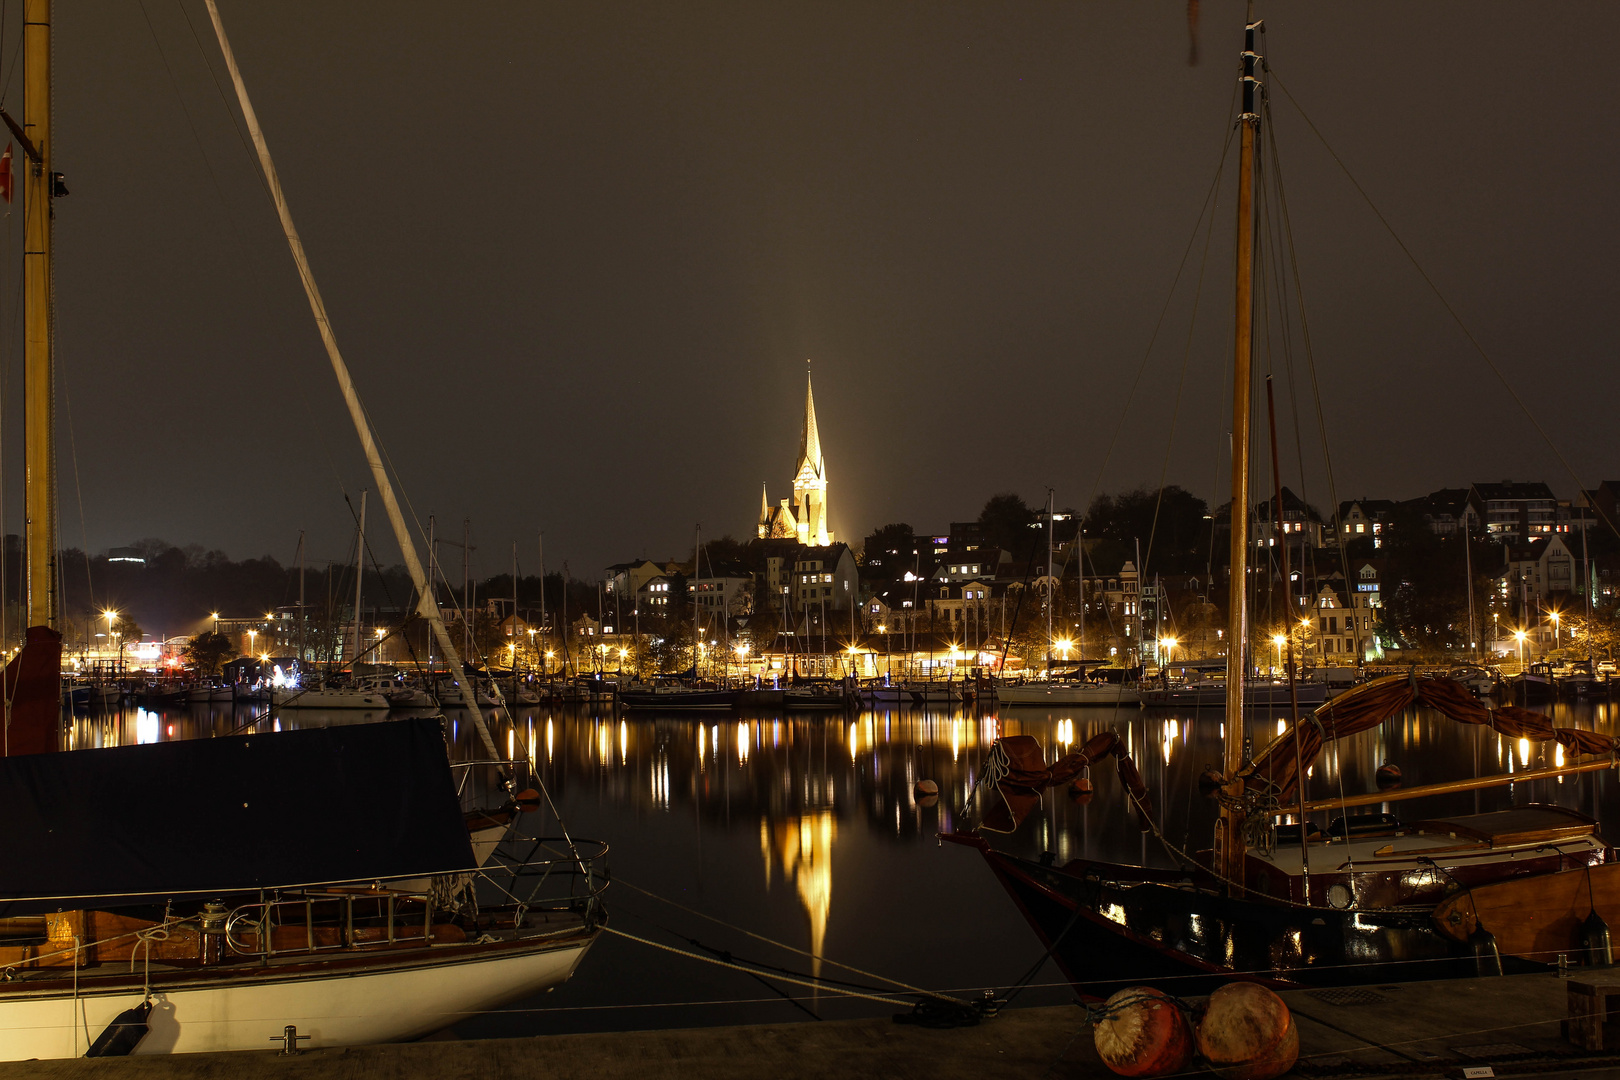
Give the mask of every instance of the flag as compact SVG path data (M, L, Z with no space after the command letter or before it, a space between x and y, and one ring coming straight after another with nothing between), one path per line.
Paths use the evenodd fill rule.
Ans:
M7 147L0 157L0 197L8 204L13 202L13 174L12 170L13 144L9 143Z

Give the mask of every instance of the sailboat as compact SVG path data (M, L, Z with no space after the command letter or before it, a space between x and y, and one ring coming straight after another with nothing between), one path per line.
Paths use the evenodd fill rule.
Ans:
M1165 836L1125 738L1108 730L1051 764L1033 735L1004 736L995 742L974 791L978 825L942 838L978 850L1081 995L1101 998L1126 985L1148 984L1183 995L1206 992L1235 976L1282 988L1407 980L1543 967L1564 956L1610 963L1609 925L1620 918L1620 869L1592 819L1558 805L1532 804L1498 812L1404 822L1384 807L1404 800L1615 768L1620 741L1597 732L1555 727L1547 717L1518 707L1490 708L1451 678L1394 676L1363 683L1300 717L1249 761L1245 747L1248 528L1250 439L1255 152L1262 115L1261 62L1251 5L1242 55L1232 458L1232 502L1223 761L1205 776L1220 811L1209 851L1181 852ZM1375 727L1416 705L1512 739L1556 744L1565 765L1313 801L1306 785L1323 746ZM1013 832L1045 793L1111 758L1144 832L1156 835L1179 865L1163 867L1092 860L1025 859L996 850L984 834ZM1310 823L1312 815L1331 815L1325 830Z
M25 125L5 119L25 146L28 472L28 627L24 648L5 670L0 809L10 826L0 838L0 1052L2 1060L264 1048L270 1036L331 1046L415 1037L566 980L602 930L605 845L568 837L521 837L532 857L483 868L498 825L516 840L517 816L468 822L451 775L443 717L60 753L58 604L52 588L56 542L52 446L50 201L59 186L50 170L50 0L25 3ZM206 0L210 18L306 294L426 620L472 714L473 728L509 790L513 767L500 754L437 608L360 400L337 344L214 0Z

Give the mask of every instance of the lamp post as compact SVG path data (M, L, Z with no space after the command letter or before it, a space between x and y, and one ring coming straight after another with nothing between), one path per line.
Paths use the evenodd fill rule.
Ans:
M1275 671L1282 667L1282 657L1283 649L1287 642L1286 635L1278 634L1273 636L1272 641L1277 653L1277 658Z
M1560 626L1560 612L1554 611L1550 613L1549 617L1554 627L1555 635L1555 651L1561 647Z
M1519 650L1520 666L1521 674L1525 669L1525 642L1528 634L1522 629L1514 631L1513 635L1518 644Z

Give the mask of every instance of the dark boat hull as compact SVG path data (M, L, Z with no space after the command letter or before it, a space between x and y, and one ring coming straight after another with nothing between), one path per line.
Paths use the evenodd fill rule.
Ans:
M682 690L671 692L620 692L620 704L627 709L688 710L700 710L717 711L730 710L736 703L738 692L733 690L691 691Z
M1099 1000L1128 985L1150 985L1178 995L1207 994L1237 975L1280 989L1352 985L1480 975L1485 973L1473 950L1445 940L1432 928L1429 908L1358 913L1234 899L1182 876L1108 864L1077 862L1058 869L994 851L980 838L952 837L978 848L1080 996ZM1542 970L1545 966L1502 956L1503 970Z

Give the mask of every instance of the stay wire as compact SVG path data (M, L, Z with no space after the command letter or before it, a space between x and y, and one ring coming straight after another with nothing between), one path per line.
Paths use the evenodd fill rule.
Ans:
M1276 145L1268 91L1263 90L1261 103L1268 120L1267 128L1272 144L1272 158L1277 177L1277 191L1279 215L1287 250L1301 339L1306 361L1333 515L1334 532L1347 592L1350 588L1350 566L1341 515L1336 480L1322 400L1322 390L1315 360L1298 260L1286 198L1286 188L1282 179L1282 168ZM1361 638L1358 628L1353 633L1359 651ZM1355 613L1352 605L1352 617L1360 619Z
M1170 286L1132 381L1096 475L1087 504L1096 497L1124 425L1125 419L1145 373L1156 343L1170 308L1206 215L1217 196L1219 184L1230 149L1235 128L1230 126L1223 142L1215 173L1206 192ZM1238 88L1235 82L1228 111L1229 116L1234 115Z
M1500 383L1575 484L1578 491L1584 491L1580 478L1559 447L1500 367L1478 339L1383 213L1288 89L1269 63L1265 68L1270 81L1276 84L1329 154L1456 325L1461 334ZM1620 528L1602 508L1593 503L1593 509L1616 536L1620 539Z

